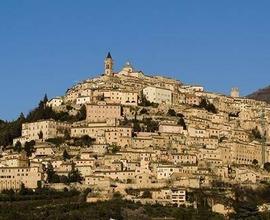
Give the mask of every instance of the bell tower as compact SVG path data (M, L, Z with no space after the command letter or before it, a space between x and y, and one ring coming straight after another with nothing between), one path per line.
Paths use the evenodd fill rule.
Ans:
M240 97L240 95L239 88L235 87L231 89L231 97L236 98Z
M108 52L107 56L104 61L105 67L104 65L105 73L104 71L105 75L112 76L113 74L113 60L111 56L110 52Z

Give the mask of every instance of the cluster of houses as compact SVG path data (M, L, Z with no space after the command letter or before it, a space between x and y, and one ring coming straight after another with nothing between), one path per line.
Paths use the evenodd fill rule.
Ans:
M72 123L46 120L23 124L21 137L14 139L14 146L19 142L23 145L31 140L35 141L34 151L29 158L24 153L8 152L3 152L0 161L0 190L13 188L18 190L22 182L26 187L34 189L47 183L46 167L51 164L55 172L60 176L67 176L72 169L78 170L83 178L81 185L94 189L87 201L93 201L109 199L113 192L120 192L126 199L165 204L187 204L186 197L186 192L193 189L212 186L217 181L233 184L255 184L261 181L269 181L269 173L263 169L264 164L270 162L270 152L269 137L270 107L267 103L240 97L238 88L233 88L230 96L205 91L202 86L183 85L180 81L159 76L145 76L142 71L136 71L128 61L119 73L113 72L113 61L109 53L105 60L105 70L102 76L79 83L69 89L63 97L57 97L48 101L47 105L52 107L56 111L62 111L68 109L72 112L84 105L86 109L86 120ZM93 140L90 145L80 147L73 145L71 141L57 146L48 141L49 139L64 138L68 135L70 139L88 136ZM63 158L63 148L70 156L69 160ZM215 111L207 108L208 104L215 107ZM206 105L201 105L203 100Z

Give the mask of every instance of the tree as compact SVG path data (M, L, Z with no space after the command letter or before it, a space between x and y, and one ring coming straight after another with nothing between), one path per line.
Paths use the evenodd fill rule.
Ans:
M205 109L209 112L216 114L217 112L216 107L211 103L209 103L207 109Z
M20 141L17 141L15 145L14 146L14 151L19 152L20 153L22 149L22 145Z
M177 116L181 118L184 118L184 115L181 113L177 113Z
M114 192L113 195L113 199L122 199L123 196L122 196L120 192Z
M187 128L186 124L183 117L180 117L177 123L178 125L182 126L185 131Z
M64 138L65 140L69 140L71 137L70 138L70 133L66 128L64 131Z
M63 160L65 161L71 158L70 156L66 150L66 148L63 152Z
M256 159L255 158L252 162L253 165L257 166L258 164L258 160Z
M70 172L68 175L69 182L79 182L79 184L82 180L81 173L77 170L79 169L75 169L75 170Z
M25 117L23 113L20 113L20 115L18 119L19 121L24 122L25 122Z
M159 125L158 121L151 120L153 119L151 118L144 118L142 122L146 125L146 131L149 132L154 132L158 130L159 126Z
M95 139L88 136L89 135L85 135L79 138L73 138L74 140L74 144L77 146L85 146L90 147L88 146L92 145L95 140Z
M120 150L120 146L118 146L114 144L109 147L111 147L111 151L114 155L116 153Z
M208 104L207 100L205 98L201 99L201 100L199 104L199 107L204 108L206 108Z
M49 162L46 169L47 178L48 182L51 182L52 177L55 172L53 167L51 163Z
M64 175L60 175L62 176L59 176L59 182L62 183L67 184L69 181L68 177Z
M10 189L5 189L0 193L8 195L9 201L13 201L15 196L15 192L12 188Z
M142 108L140 112L140 114L148 114L148 110L146 108Z
M34 192L30 189L26 188L24 183L22 183L19 191L19 194L22 195L32 194Z
M69 111L73 110L73 107L69 105L66 105L66 109Z
M25 142L24 149L26 153L26 154L28 157L31 156L34 151L35 142L36 141L32 140L29 142Z
M60 183L60 179L59 175L55 173L52 177L51 182L52 183Z
M19 193L22 195L26 194L25 193L26 188L23 182L21 185L21 187Z
M46 104L47 104L48 100L47 94L45 94L43 99L43 103Z
M38 134L39 139L43 139L43 132L41 130Z
M75 165L76 164L72 163L72 169L68 174L68 178L69 182L77 182L81 183L81 182L83 179L80 172L79 173L78 169L75 169Z
M147 99L145 95L144 95L142 91L141 93L140 97L141 95L141 100L139 104L141 106L142 106L146 107L151 106L155 108L158 107L159 104L157 103L151 102L148 100Z
M252 129L252 136L256 139L262 139L262 136L259 130L258 131L258 127L254 128L256 129Z
M149 190L145 190L142 195L141 197L144 198L152 198L152 194Z
M39 103L39 108L46 108L46 103L47 105L48 99L47 94L45 94L43 100L42 99Z
M264 165L264 169L268 171L269 173L270 171L270 163L268 162L267 161Z
M131 124L131 121L127 119L126 115L125 115L123 120L119 123L121 123L121 125L126 126Z
M203 98L198 106L199 108L203 108L209 112L216 114L217 112L217 111L214 105L207 100L208 99Z
M49 142L57 146L59 146L65 142L64 138L60 137L55 137L57 138L52 138L46 139L46 142Z
M98 101L104 101L104 98L105 100L104 94L100 94L102 95L98 95L97 98Z
M66 121L73 122L83 120L85 120L86 116L86 107L84 106L82 106L78 113L74 116L68 114L70 113L66 112L69 111L73 109L70 105L66 107L67 111L55 112L52 108L52 107L46 105L48 98L47 100L46 94L42 101L40 101L38 106L31 111L30 111L25 120L28 122L34 122L40 120L53 119L57 121Z
M136 132L140 132L141 130L140 124L138 120L136 119L137 120L133 120L133 131Z
M45 97L39 103L38 107L37 107L31 111L29 113L26 118L26 121L29 122L33 122L44 119L51 119L51 118L56 120L57 116L58 115L54 112L52 108L46 105L47 101L47 98L45 94Z
M146 106L151 106L151 102L147 100L146 96L142 93L141 96L141 100L140 105L143 106L148 107Z
M168 116L176 116L176 113L174 109L169 109L167 113Z
M54 170L54 169L51 163L48 163L46 170L47 177L47 181L50 183L60 182L58 181L57 181L59 178L58 176L58 179L57 178L58 175L56 173Z
M10 122L0 120L0 146L7 146L12 144L13 143L13 139L18 137L21 136L21 130L22 124L24 121L22 114L15 120Z
M133 131L136 132L140 132L141 130L140 124L138 120L137 119L137 112L136 110L134 117L133 121L132 119L133 127Z
M67 112L54 112L54 111L51 107L46 105L48 99L46 94L43 99L39 102L38 106L29 112L26 117L25 117L23 113L21 113L19 117L16 120L8 122L1 120L0 121L0 146L7 146L12 144L13 143L13 139L21 136L22 124L22 123L29 122L34 122L40 120L55 119L53 120L60 121L64 121L73 122L81 120L84 120L86 117L86 110L85 106L82 106L80 110L76 116L69 115L69 113Z
M82 144L88 146L88 147L93 143L94 139L88 136L89 135L85 135L81 137Z
M86 119L86 107L84 104L80 109L76 116L76 121L81 121Z

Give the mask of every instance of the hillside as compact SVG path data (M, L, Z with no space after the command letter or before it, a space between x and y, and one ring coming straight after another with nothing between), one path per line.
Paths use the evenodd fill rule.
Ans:
M268 86L262 89L260 89L249 95L246 97L253 99L261 101L265 101L269 103L270 103L270 86Z

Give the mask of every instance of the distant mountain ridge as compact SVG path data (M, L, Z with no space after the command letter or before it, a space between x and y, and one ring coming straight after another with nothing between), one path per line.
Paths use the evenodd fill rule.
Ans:
M270 85L266 87L258 90L247 96L247 98L249 98L261 101L265 101L269 103L270 103Z

